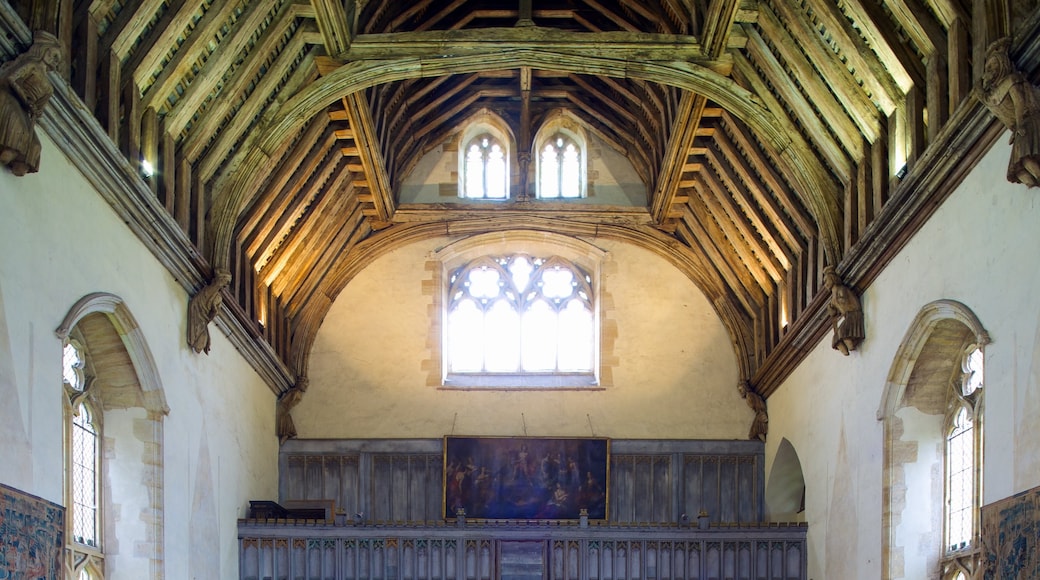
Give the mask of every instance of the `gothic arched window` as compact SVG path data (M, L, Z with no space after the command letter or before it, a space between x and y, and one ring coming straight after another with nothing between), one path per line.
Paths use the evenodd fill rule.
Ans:
M508 159L508 148L491 134L485 133L477 136L467 142L463 150L464 157L461 196L468 199L508 199L508 182L509 178Z
M596 347L596 321L592 277L574 264L559 257L541 257L518 253L511 255L480 257L456 268L449 273L448 289L446 345L448 376L469 374L522 376L527 375L568 375L591 376L594 370Z
M101 443L102 438L101 415L96 406L90 382L85 371L87 364L85 353L76 343L68 341L63 348L62 372L66 401L66 493L69 509L68 528L71 559L78 571L77 579L100 580L103 557L101 531L102 513L101 490Z
M548 199L556 198L571 199L583 197L583 147L573 139L561 133L557 133L541 144L538 154L538 197Z
M978 527L978 515L980 504L979 476L980 470L981 435L979 410L983 387L983 351L978 346L973 346L966 351L962 363L962 377L958 384L952 386L945 422L944 475L944 546L943 557L944 579L956 579L976 568Z

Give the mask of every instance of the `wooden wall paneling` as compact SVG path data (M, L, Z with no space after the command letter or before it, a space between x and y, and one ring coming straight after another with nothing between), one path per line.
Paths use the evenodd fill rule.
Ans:
M632 495L627 499L633 503L633 512L631 520L637 522L644 522L652 520L655 486L653 464L654 456L634 456L634 471Z

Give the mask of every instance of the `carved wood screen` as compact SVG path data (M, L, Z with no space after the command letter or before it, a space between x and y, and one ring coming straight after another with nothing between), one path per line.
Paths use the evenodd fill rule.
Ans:
M613 440L610 474L610 522L673 524L685 513L692 522L703 509L712 522L758 522L763 518L764 474L762 443L750 441L689 441ZM369 522L412 522L441 520L442 440L348 441L290 440L283 446L280 459L280 500L333 499L339 512L351 520L356 513Z

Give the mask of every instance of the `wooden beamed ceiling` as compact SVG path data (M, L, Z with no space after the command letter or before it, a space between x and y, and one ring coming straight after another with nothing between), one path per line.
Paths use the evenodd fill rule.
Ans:
M638 241L681 266L712 301L734 339L744 378L752 378L786 331L817 296L824 264L838 264L882 209L904 165L911 167L971 90L973 11L967 0L520 0L510 3L469 0L382 2L359 0L73 0L69 80L110 137L133 163L144 157L159 170L146 181L212 266L232 268L235 304L297 374L305 373L308 349L328 307L353 274L387 248L417 236L535 224L564 233L606 235ZM628 158L646 186L649 202L645 209L507 203L497 212L444 203L435 208L400 206L396 192L424 153L452 140L465 120L482 109L504 118L525 152L543 120L558 110L568 111L596 137ZM20 1L25 14L33 0Z

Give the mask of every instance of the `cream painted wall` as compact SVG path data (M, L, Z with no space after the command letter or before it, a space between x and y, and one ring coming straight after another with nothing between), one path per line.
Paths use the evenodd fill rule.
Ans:
M108 292L121 297L139 324L158 368L170 412L164 421L165 578L237 578L237 517L244 517L249 499L277 497L277 441L273 430L275 396L215 326L211 326L214 343L210 356L196 355L184 344L187 294L43 134L42 172L19 178L0 170L0 295L0 396L4 398L0 438L0 454L0 482L61 504L63 500L62 473L61 341L53 333L74 302L91 292ZM212 540L203 554L188 552L192 535L201 532L189 526L198 506L209 506L218 528L206 531ZM207 440L210 467L209 486L197 487L201 440ZM132 541L119 542L120 553L133 553L136 547ZM199 569L198 561L206 561L211 569Z
M923 305L942 298L960 301L972 309L993 339L985 350L985 397L984 504L1040 484L1040 391L1040 273L1040 192L1006 182L1004 175L1010 151L1005 135L863 295L867 337L860 350L846 358L831 349L828 335L769 400L770 430L766 451L768 471L782 439L787 437L798 453L806 480L806 518L809 523L809 578L875 579L881 576L883 425L875 418L900 342ZM921 564L925 552L939 547L913 546L906 548L907 578L933 577Z
M646 250L602 239L594 242L609 253L603 272L608 327L616 327L615 354L619 363L613 368L611 384L597 391L475 391L445 390L427 385L432 357L429 333L435 310L432 294L423 292L423 282L431 276L425 268L431 252L449 241L444 239L418 243L384 255L351 281L332 306L318 334L309 364L310 389L293 413L300 438L381 438L440 437L447 434L556 436L605 436L619 438L667 438L746 439L752 414L738 394L736 360L728 334L702 293L670 264Z

